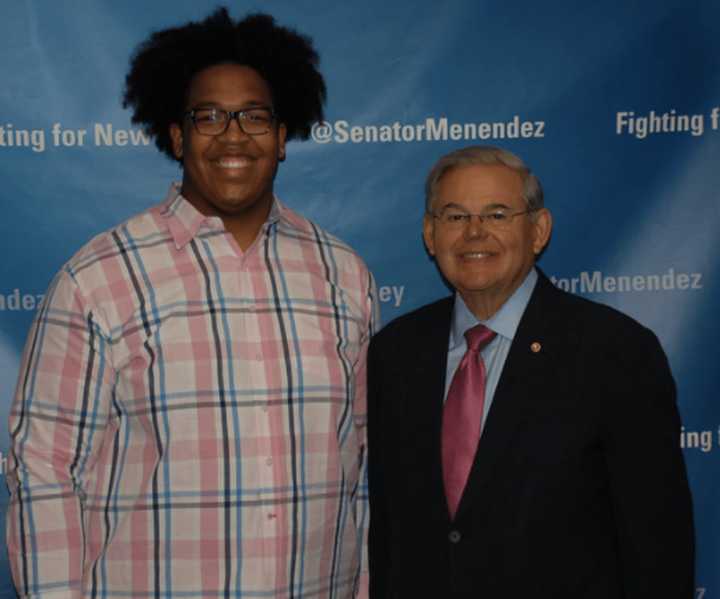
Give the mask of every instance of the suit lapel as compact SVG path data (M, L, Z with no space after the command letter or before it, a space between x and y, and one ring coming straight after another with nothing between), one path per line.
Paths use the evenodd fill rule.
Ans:
M416 347L412 348L412 355L408 357L413 362L415 375L408 383L415 397L424 398L435 406L442 408L450 328L453 302L452 298L448 298L437 306L437 312L429 317L426 324L419 324L418 329L419 336Z
M449 298L438 304L437 309L430 313L425 321L418 323L416 344L408 350L410 354L406 359L411 360L414 368L409 370L410 374L409 380L405 381L405 399L408 422L415 435L421 436L414 440L413 447L422 454L416 456L417 462L423 464L422 471L415 474L427 479L427 486L433 496L426 498L438 515L447 513L442 475L440 440L448 345L453 303L453 298Z
M537 283L521 320L503 369L479 444L476 456L464 494L458 509L458 515L475 503L474 496L483 494L485 486L490 483L499 460L514 441L519 427L527 415L524 405L529 401L542 400L543 394L552 384L547 375L555 370L552 366L559 339L554 321L559 318L557 307L552 308L554 294L559 293L541 273Z

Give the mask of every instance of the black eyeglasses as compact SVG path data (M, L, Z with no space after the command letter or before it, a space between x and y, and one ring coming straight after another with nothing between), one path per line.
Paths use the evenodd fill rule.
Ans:
M262 106L233 111L228 111L218 108L197 108L189 110L184 116L192 121L196 131L202 135L214 136L223 134L228 128L230 121L235 119L243 132L250 136L261 135L269 132L275 119L275 114L271 108Z

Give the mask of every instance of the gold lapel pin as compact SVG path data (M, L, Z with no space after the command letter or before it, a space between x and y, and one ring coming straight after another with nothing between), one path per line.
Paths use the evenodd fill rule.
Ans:
M539 342L535 341L536 342L531 343L530 348L533 353L537 353L541 351L542 346Z

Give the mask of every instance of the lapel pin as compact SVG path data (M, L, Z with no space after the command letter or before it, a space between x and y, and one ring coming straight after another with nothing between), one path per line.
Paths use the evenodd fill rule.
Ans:
M537 353L540 352L542 346L539 342L535 341L536 342L531 343L530 348L533 353Z

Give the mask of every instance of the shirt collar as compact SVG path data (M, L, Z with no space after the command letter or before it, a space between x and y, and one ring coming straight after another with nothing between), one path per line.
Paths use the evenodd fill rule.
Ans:
M160 206L160 215L166 219L168 228L177 249L181 249L186 245L203 229L213 231L224 231L224 225L220 217L203 215L188 201L180 193L180 184L175 182L171 184L170 188L164 201ZM278 199L274 198L268 218L263 225L263 231L282 218L287 209L282 205Z
M456 293L451 327L450 350L465 343L464 334L466 330L478 324L483 324L501 336L513 340L520 321L531 296L538 278L537 271L533 268L528 274L521 285L493 316L484 321L478 320L466 305L459 293Z

